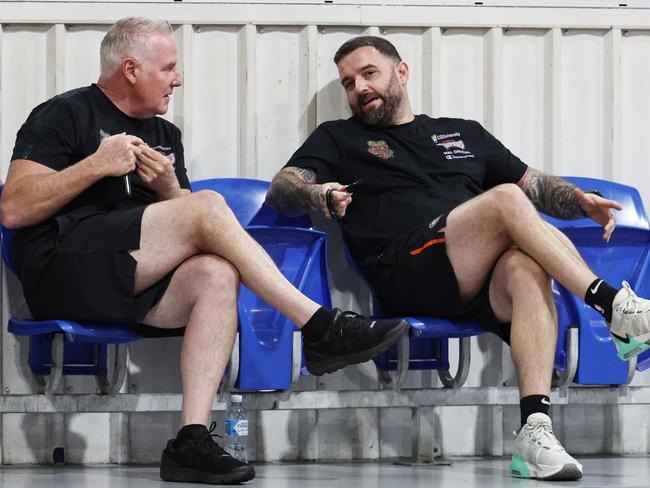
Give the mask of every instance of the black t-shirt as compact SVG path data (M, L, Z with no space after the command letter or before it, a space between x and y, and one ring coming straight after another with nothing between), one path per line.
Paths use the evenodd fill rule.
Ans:
M355 189L352 203L341 221L344 236L355 259L366 268L389 243L414 227L425 223L498 184L518 182L528 167L475 121L445 118L434 119L424 115L417 115L412 122L385 128L371 128L354 118L322 123L294 154L285 166L314 169L319 182L338 182L346 185L360 179L362 183Z
M33 110L18 132L11 160L28 159L58 171L73 165L96 152L102 138L124 132L139 137L151 147L171 159L181 188L190 188L184 164L183 148L179 129L171 123L159 117L136 119L128 116L116 107L96 85L92 85L66 92L42 103ZM58 212L52 219L64 215L80 215L150 204L158 200L157 195L143 183L136 173L130 173L129 177L133 196L119 195L107 199L105 179L89 187ZM50 227L52 218L40 224L16 230L12 239L12 258L17 259L25 243L41 239Z

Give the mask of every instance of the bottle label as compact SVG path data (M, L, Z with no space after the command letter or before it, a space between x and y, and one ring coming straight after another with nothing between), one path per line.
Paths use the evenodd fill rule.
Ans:
M225 422L225 434L228 436L248 436L248 420L226 419Z

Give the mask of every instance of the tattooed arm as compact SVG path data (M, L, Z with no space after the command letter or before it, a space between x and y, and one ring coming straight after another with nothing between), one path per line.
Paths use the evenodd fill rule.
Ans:
M329 189L333 190L331 198L338 218L342 218L345 214L346 209L351 201L352 196L345 191L345 186L332 182L318 185L316 174L313 170L294 167L285 167L273 179L265 200L267 205L284 214L293 216L314 211L319 211L328 219L332 218L326 202L326 194Z
M581 206L575 193L576 186L561 178L546 174L538 170L529 167L521 179L519 185L537 209L539 211L556 218L567 220L583 218L585 215Z
M618 202L604 198L592 193L586 193L581 189L559 177L548 175L538 170L529 167L518 184L539 211L556 218L567 220L589 217L603 226L603 239L608 242L614 229L616 220L611 209L622 210L622 206Z

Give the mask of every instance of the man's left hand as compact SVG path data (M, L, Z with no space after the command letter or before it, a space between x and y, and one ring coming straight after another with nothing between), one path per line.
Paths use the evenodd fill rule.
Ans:
M145 184L155 191L162 200L172 198L180 191L180 186L170 159L147 145L144 144L139 147L143 150L137 158L136 165L136 172Z
M592 193L587 193L578 188L575 188L575 194L580 206L588 217L603 226L602 239L608 243L615 228L616 219L611 209L622 210L623 208L618 202L604 198Z

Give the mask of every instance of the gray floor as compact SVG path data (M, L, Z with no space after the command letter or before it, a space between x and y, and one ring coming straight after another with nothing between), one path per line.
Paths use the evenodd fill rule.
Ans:
M257 478L246 485L253 487L280 488L290 487L303 488L355 488L378 487L394 488L405 486L414 488L457 487L504 487L519 488L543 486L578 486L582 488L609 487L615 486L620 488L645 487L650 486L650 457L594 457L582 459L586 474L580 482L542 482L510 478L507 472L508 459L455 459L452 466L426 467L408 467L382 463L331 464L327 463L291 464L261 464L256 466ZM15 467L8 466L0 468L0 487L15 488L79 488L83 487L102 488L196 487L200 485L161 482L158 476L158 469L154 467L99 466L95 467L69 466L53 467Z

